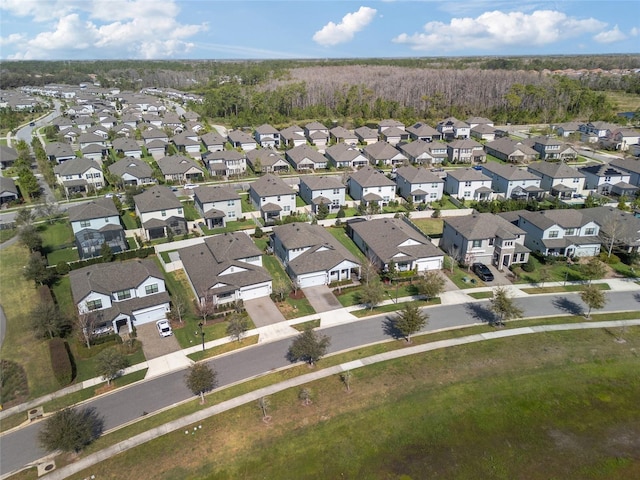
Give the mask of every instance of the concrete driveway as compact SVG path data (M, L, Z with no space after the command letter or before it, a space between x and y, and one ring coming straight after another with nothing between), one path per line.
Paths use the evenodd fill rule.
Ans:
M304 289L304 293L311 305L317 313L320 313L338 309L343 307L327 285L323 285L321 286L309 287Z
M159 357L163 356L181 349L175 336L164 337L160 337L155 322L140 325L136 328L137 338L142 344L143 351L147 361Z
M244 306L251 319L252 319L256 327L260 327L287 321L271 299L269 296L255 299L244 301Z

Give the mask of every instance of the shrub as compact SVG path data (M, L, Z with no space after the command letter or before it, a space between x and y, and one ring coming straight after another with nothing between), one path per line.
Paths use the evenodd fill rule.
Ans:
M70 351L66 342L59 337L55 337L49 342L49 346L51 362L54 375L60 386L65 386L71 383L73 379L73 369Z
M59 261L61 262L58 262L55 268L56 268L56 273L61 276L68 274L71 269L67 263L63 261Z
M610 264L615 264L620 262L622 260L618 256L612 253L609 257L607 253L608 252L602 252L599 254L599 258L602 262L612 265Z
M522 264L522 270L529 273L533 272L535 268L534 263L529 259L526 263Z

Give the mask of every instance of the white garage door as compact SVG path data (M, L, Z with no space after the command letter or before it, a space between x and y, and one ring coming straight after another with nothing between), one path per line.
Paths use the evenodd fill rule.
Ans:
M420 272L431 270L438 270L442 268L442 262L440 257L432 259L428 259L424 261L417 262L418 270Z
M135 321L136 325L148 323L157 321L166 317L166 310L164 305L160 305L145 309L134 313Z
M300 288L304 288L324 285L326 281L326 274L323 272L315 274L303 277L298 277L300 282Z
M270 292L270 289L268 285L261 286L252 288L248 287L245 289L241 289L240 294L242 300L249 300L262 297L269 296Z

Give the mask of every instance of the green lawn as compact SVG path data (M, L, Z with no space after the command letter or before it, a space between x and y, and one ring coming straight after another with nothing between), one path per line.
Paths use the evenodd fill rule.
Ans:
M126 237L127 242L129 249L137 249L138 247L138 245L134 237Z
M434 235L442 235L443 231L443 226L444 220L437 218L422 218L418 219L411 219L411 222L417 226L424 234L429 236Z
M48 251L51 251L63 245L70 245L74 243L74 236L70 224L66 221L61 222L57 222L53 224L38 224L38 230L43 240L43 248Z
M251 202L249 194L241 193L240 196L241 198L242 212L252 212L256 210Z
M79 260L79 256L77 248L64 248L66 249L56 250L48 254L47 255L47 260L49 265L56 265L60 262L66 262L66 263Z
M307 205L307 203L298 195L296 195L296 208L308 206Z
M18 231L14 228L12 229L1 229L0 232L0 243L2 243L10 239L16 235Z
M298 398L300 387L269 396L271 422L263 423L261 412L254 402L201 421L196 434L186 435L183 430L166 434L135 449L121 453L76 476L108 478L115 472L123 480L139 478L152 470L157 479L184 478L241 478L332 479L337 478L396 479L453 478L460 480L526 478L536 480L558 478L589 480L639 478L640 466L635 439L640 437L636 403L640 393L636 352L640 347L640 329L632 326L625 335L626 344L617 343L607 330L560 332L509 338L429 352L353 370L349 393L337 375L305 385L312 393L312 403L304 407ZM207 407L225 398L225 390L207 397ZM187 414L201 409L196 399L180 408ZM117 432L101 438L96 447L126 432ZM175 417L170 410L155 422L165 422Z
M292 286L291 280L284 270L283 266L275 255L263 255L263 266L269 273L272 276L274 285L279 284L284 284L290 286Z
M329 227L328 231L344 246L362 263L366 262L366 257L355 244L348 236L344 228L338 227Z
M72 298L69 275L64 275L66 276L59 277L52 287L52 292L60 309L68 315L74 315L76 312L76 307Z
M196 209L193 202L189 201L187 202L182 202L183 207L184 211L184 216L187 221L194 221L202 217L202 216Z
M205 227L202 228L206 236L207 235L212 235L243 230L255 228L255 224L252 219L247 219L244 221L227 221L225 227L221 228L210 229Z
M128 230L133 230L138 228L138 226L136 222L136 216L134 211L125 211L121 217L120 217L125 229Z

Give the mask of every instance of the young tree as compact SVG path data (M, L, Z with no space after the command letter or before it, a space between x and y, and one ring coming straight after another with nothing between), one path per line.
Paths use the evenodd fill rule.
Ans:
M343 382L347 390L347 392L350 392L350 386L352 377L352 373L351 370L345 370L340 376L341 381Z
M212 295L208 294L204 294L200 301L196 300L195 303L195 309L198 316L202 318L203 324L205 324L208 318L215 313L215 304Z
M187 386L192 392L195 395L200 396L202 405L205 401L204 396L205 392L212 390L217 386L217 372L206 364L204 363L195 363L189 369L189 371L185 377L185 382Z
M42 301L37 303L30 313L31 327L36 338L43 338L64 337L72 330L72 323L68 316L64 315L53 301Z
M172 296L171 303L171 309L170 313L171 319L178 321L183 324L183 316L186 311L187 307L187 303L181 295L176 294Z
M77 335L85 344L88 349L92 348L91 347L91 342L95 336L94 331L96 327L97 323L97 317L95 313L90 311L86 311L78 314L76 318L76 329Z
M551 270L549 266L544 266L539 269L539 280L542 287L544 287L545 286L543 285L551 279Z
M498 326L503 325L507 321L516 318L521 318L523 314L523 310L517 305L516 305L514 300L509 294L505 287L498 287L494 289L493 296L490 301L490 308L499 319L494 323Z
M273 292L276 297L276 298L279 302L284 301L284 300L286 296L290 291L290 287L284 282L277 282L273 287Z
M394 326L404 337L409 344L410 342L410 337L422 329L427 324L429 316L425 313L420 311L419 306L412 304L407 304L397 315L394 320Z
M261 410L263 416L263 420L267 420L270 418L267 411L269 406L270 406L270 401L268 397L263 396L258 399L258 405Z
M417 290L419 294L424 296L428 299L437 297L444 291L445 285L445 280L438 271L427 271L419 279L416 285Z
M33 280L38 285L44 285L50 283L55 276L55 272L51 269L47 269L47 260L38 252L33 252L30 256L27 264L24 268L23 275L28 280Z
M303 361L309 364L309 366L314 366L321 357L325 355L327 350L330 345L330 337L315 332L312 328L308 327L298 336L294 339L288 350L287 357L291 362Z
M226 331L229 336L239 342L244 336L249 327L249 324L246 316L235 313L229 316L228 323Z
M32 252L37 252L41 250L43 244L43 240L37 229L34 225L25 225L19 229L19 234L18 234L20 242L25 246Z
M592 280L602 278L605 274L606 271L605 264L596 257L591 257L587 263L582 266L582 271L589 281L590 284Z
M327 204L323 203L322 203L318 206L318 210L316 216L317 219L322 220L326 219L329 214L329 208Z
M129 366L129 360L115 347L113 348L109 348L102 351L95 357L96 374L107 380L107 385L110 385L111 381L119 376L122 370Z
M32 210L25 207L21 207L16 213L14 221L17 227L22 227L32 225L35 220L35 216Z
M107 242L105 241L102 245L100 251L100 256L102 257L102 261L106 263L112 262L115 256Z
M384 297L384 287L382 283L377 276L361 286L361 290L358 294L358 298L359 302L365 305L368 305L371 310L377 305L381 302Z
M101 435L103 430L104 424L103 418L98 414L96 408L85 408L81 409L73 408L66 408L57 412L46 421L43 427L38 434L38 438L41 446L47 451L62 450L68 452L78 452L91 443Z
M594 284L589 284L580 292L580 296L583 302L587 305L588 309L587 313L586 318L589 319L591 314L592 309L601 309L607 304L607 299L604 292L598 288L598 286Z
M311 402L312 398L312 394L310 389L306 388L302 388L299 393L299 398L303 403L303 405L308 406Z

